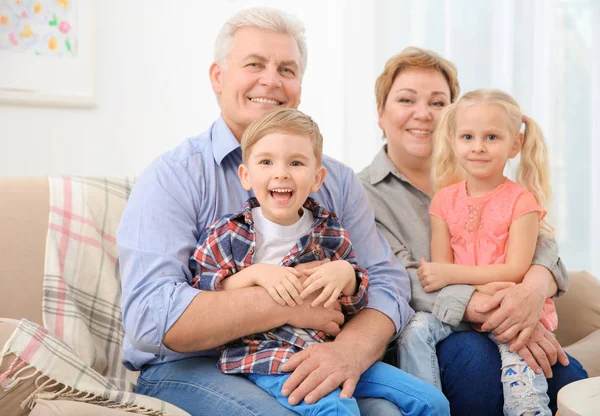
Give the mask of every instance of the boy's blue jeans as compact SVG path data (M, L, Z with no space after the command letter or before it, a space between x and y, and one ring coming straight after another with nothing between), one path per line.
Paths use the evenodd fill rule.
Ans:
M308 405L304 401L295 406L288 405L287 397L282 396L281 391L284 383L291 374L271 375L249 374L248 378L277 399L280 404L301 415L324 415L329 416L342 415L361 416L356 398L381 398L395 404L401 411L403 416L449 415L449 403L443 394L428 383L385 363L377 362L368 369L361 377L356 387L353 398L339 398L341 388L335 390L314 404Z
M418 312L400 335L398 343L398 357L401 369L422 379L433 385L441 391L442 386L436 348L437 344L455 332L465 331L470 329L466 324L462 324L457 327L453 327L440 321L430 313ZM547 416L552 414L548 406L549 400L547 393L548 386L544 375L533 372L518 354L509 352L507 345L497 342L491 338L499 348L502 362L502 369L501 378L503 389L505 415L542 415Z
M271 395L243 376L223 374L216 366L217 357L196 357L144 367L137 381L136 392L158 398L173 404L193 415L238 416L292 416L298 413L283 406ZM389 378L386 374L380 375L384 378L379 380L367 370L365 382L361 390L365 396L354 395L362 416L403 416L398 407L392 402L385 399L369 397L368 382L385 384L391 376L392 385L406 381L403 387L407 393L414 392L427 391L430 398L436 405L446 409L446 413L440 414L448 414L448 403L443 395L427 384L387 364L386 368L393 370Z

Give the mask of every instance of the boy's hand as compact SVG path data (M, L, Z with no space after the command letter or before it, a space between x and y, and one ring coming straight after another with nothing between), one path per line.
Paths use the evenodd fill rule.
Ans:
M475 289L479 292L492 296L496 294L499 291L510 287L516 284L513 282L490 282L490 283L479 285L474 285Z
M425 292L432 292L441 289L449 284L447 273L445 270L445 265L440 263L428 262L423 258L421 260L421 266L417 269L417 274Z
M329 307L335 303L339 296L340 292L344 291L344 294L349 295L353 294L356 289L356 280L354 268L350 263L344 260L336 260L305 271L309 276L303 283L304 290L300 293L300 297L304 299L310 294L322 288L322 293L310 304L313 308L325 301L324 307Z
M302 305L302 300L299 293L304 289L299 279L303 274L290 267L284 267L279 265L263 264L258 264L253 266L259 270L253 270L254 274L253 283L258 286L264 287L277 303L283 306L287 305L291 306Z

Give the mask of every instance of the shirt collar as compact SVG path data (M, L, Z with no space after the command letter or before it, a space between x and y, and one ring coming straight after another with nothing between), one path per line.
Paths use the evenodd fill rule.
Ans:
M211 135L213 154L216 163L220 165L223 159L232 152L241 147L240 144L235 137L230 129L221 116L220 116L213 125Z
M331 212L326 209L312 198L308 197L303 206L305 208L312 212L312 213L315 218L321 218L326 219L330 216L334 217L334 219L338 219ZM243 208L238 214L233 217L238 218L243 218L243 220L246 224L251 225L253 224L252 213L252 209L261 206L256 198L257 197L251 197L246 203Z
M384 144L380 150L373 160L369 167L369 179L371 185L375 185L384 179L390 174L395 175L399 180L407 181L406 177L399 172L389 158L387 154L387 144Z

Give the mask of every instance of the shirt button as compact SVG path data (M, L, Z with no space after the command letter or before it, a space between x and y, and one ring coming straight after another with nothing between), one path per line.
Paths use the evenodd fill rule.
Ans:
M250 254L254 254L254 247L250 248L249 252Z

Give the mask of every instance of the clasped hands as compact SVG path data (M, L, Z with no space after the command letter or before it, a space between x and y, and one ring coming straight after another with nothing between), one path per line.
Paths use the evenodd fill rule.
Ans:
M311 307L315 307L321 304L327 308L332 307L338 300L340 293L351 295L356 287L354 267L348 262L344 260L331 261L327 259L315 265L313 262L306 265L300 265L295 268L266 264L257 264L251 267L258 269L253 271L253 283L264 288L278 304L291 306L302 305L305 299L317 291L322 291L311 303Z

